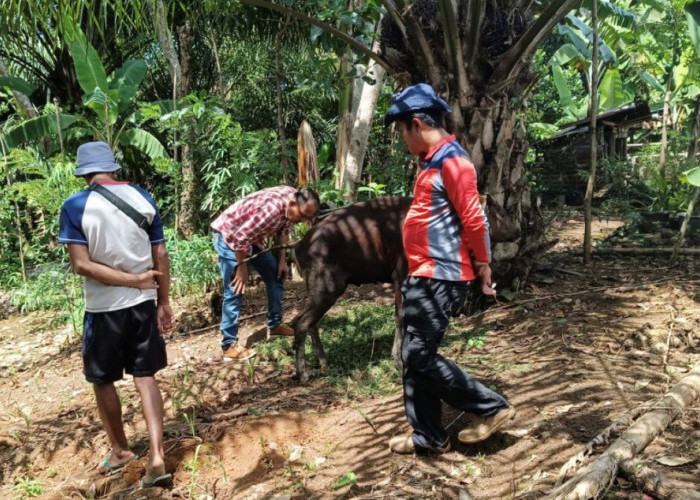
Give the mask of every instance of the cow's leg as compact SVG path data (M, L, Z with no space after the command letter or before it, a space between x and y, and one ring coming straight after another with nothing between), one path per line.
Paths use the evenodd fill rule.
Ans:
M310 270L306 276L307 286L309 294L309 303L302 313L294 321L295 338L294 343L297 373L302 383L306 383L309 379L305 364L305 343L307 332L311 333L314 351L319 360L320 366L324 373L327 369L327 363L318 332L318 323L323 316L334 304L347 287L347 277L344 272L330 266L319 266Z
M313 322L319 321L314 314L311 303L292 321L292 326L294 330L294 340L293 345L296 356L296 371L301 383L307 383L309 378L305 362L305 344L307 332Z
M310 329L310 333L312 341L312 345L316 356L319 361L320 369L321 373L325 375L328 371L328 367L327 360L322 344L320 340L318 323Z

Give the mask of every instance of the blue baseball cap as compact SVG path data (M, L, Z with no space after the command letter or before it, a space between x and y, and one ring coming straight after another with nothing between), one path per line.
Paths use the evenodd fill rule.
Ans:
M79 177L94 173L106 173L118 171L122 167L115 162L113 152L107 143L100 141L96 141L83 144L77 148L77 162L78 166L73 175Z
M450 113L452 108L442 99L438 96L432 86L424 83L420 83L406 88L399 93L393 95L391 99L391 105L384 118L386 127L403 115L425 110L436 110L445 113Z

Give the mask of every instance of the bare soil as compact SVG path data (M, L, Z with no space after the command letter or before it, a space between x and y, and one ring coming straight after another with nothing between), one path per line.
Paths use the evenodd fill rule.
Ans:
M487 332L481 345L448 338L443 351L477 377L506 396L519 410L514 422L482 443L464 446L455 436L470 419L445 406L444 421L452 435L452 451L439 457L395 456L388 451L389 438L411 432L404 416L400 385L392 395L349 398L316 372L306 387L296 382L293 364L280 367L269 359L258 359L252 364L225 364L220 360L219 331L197 329L216 322L210 303L178 301L178 330L168 335L169 367L158 375L166 403L165 433L168 471L175 477L173 489L137 488L146 459L138 459L113 475L101 476L96 467L109 448L97 414L91 389L82 377L79 341L68 327L55 330L48 314L14 315L0 321L0 498L19 498L28 491L22 479L34 479L42 485L41 498L161 498L234 499L293 498L433 498L522 499L539 498L552 487L563 464L617 417L641 404L658 400L691 366L700 362L699 261L689 257L674 265L662 258L622 256L599 257L586 269L577 253L583 230L582 218L573 214L554 223L551 236L559 238L526 289L513 302L494 305L484 313L456 319L452 332L479 329ZM668 477L691 485L700 483L700 403L696 403L645 450L640 458ZM137 395L130 378L119 383L127 432L137 453L147 450L147 438ZM348 298L336 311L363 303L392 303L392 291L378 285L349 289ZM295 282L287 288L286 308L289 319L305 298L303 285ZM643 498L621 477L608 493L608 498ZM242 336L259 339L265 318L259 315L243 323ZM265 310L260 287L247 297L244 315ZM596 221L593 236L599 240L619 226L619 221Z

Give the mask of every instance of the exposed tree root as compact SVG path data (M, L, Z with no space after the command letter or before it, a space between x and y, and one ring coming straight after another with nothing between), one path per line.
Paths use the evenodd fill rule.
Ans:
M600 498L610 487L617 473L621 462L632 458L641 451L654 439L678 416L700 396L700 364L682 379L648 412L643 415L608 448L601 456L585 467L575 476L551 492L545 499L550 500L583 500Z

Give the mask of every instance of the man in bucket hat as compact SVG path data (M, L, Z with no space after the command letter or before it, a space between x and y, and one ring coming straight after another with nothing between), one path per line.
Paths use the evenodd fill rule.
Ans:
M440 453L448 451L450 446L448 435L441 422L441 400L460 410L475 414L475 423L459 433L458 439L468 444L486 439L515 415L515 410L505 399L470 376L455 363L437 352L451 316L455 316L478 276L483 294L496 295L491 285L490 244L487 219L479 202L475 169L467 153L444 128L444 114L452 111L428 84L416 84L391 97L391 106L385 116L385 125L395 122L409 150L422 160L422 168L415 181L414 198L404 221L403 242L409 268L408 275L402 285L402 314L404 334L402 348L404 401L407 419L413 428L412 435L391 438L390 449L397 453Z
M85 143L78 148L76 177L82 177L91 188L77 193L65 200L61 209L59 242L67 245L73 270L84 277L85 311L82 354L85 378L93 384L98 410L112 448L99 465L101 472L114 472L137 457L129 447L123 427L121 405L114 382L123 378L123 372L133 375L135 385L140 395L150 443L149 458L141 486L165 486L171 481L171 475L166 473L163 446L163 400L154 374L167 365L165 344L161 334L172 326L173 317L169 302L169 258L164 242L162 223L154 201L148 193L134 184L116 181L115 172L122 168L115 161L110 147L102 141ZM147 222L140 228L133 218L108 199L114 194ZM104 195L99 189L107 189L111 194Z

